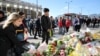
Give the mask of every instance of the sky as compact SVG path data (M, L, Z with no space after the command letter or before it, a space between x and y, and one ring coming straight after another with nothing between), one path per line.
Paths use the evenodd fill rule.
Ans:
M38 0L38 4L42 6L44 8L49 8L50 10L50 16L52 16L56 17L57 16L68 12L68 1L69 3L69 12L72 13L78 13L78 14L82 12L82 14L86 15L93 14L100 14L100 6L99 8L100 4L100 0ZM31 3L35 3L36 5L36 0L23 0L23 1ZM71 3L71 1L72 1L72 2Z

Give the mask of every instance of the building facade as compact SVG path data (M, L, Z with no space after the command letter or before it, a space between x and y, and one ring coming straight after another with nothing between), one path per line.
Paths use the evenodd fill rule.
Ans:
M18 12L22 11L28 16L26 17L30 17L34 19L35 17L36 19L37 14L42 15L42 6L33 4L19 0L0 0L0 10L3 10L6 14L7 15L8 15L13 12Z

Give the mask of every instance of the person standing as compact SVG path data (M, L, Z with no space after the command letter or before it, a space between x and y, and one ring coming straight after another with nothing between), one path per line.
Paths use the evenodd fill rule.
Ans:
M66 31L66 26L65 22L66 24L66 19L64 17L62 20L63 29L63 33L62 34L64 35Z
M62 21L62 17L60 17L60 19L58 21L59 30L59 34L62 34L63 30L61 29L63 28Z
M81 25L80 22L79 16L75 16L77 17L74 19L75 31L80 32Z
M86 26L89 27L91 22L91 20L92 19L88 18L86 20Z
M56 25L54 18L53 20L53 16L50 17L51 29L51 38L54 34L55 29L54 31L55 26L56 27L55 23Z
M49 16L49 9L48 8L44 8L44 14L41 18L42 31L42 35L43 39L42 40L42 44L45 40L47 45L50 37L49 33L51 28Z
M31 19L29 25L30 23L30 27L28 28L30 28L29 33L30 31L30 36L34 35L34 27L35 29L34 21L35 20Z
M41 37L41 20L39 19L41 19L39 15L38 17L35 24L36 24L36 29L34 37L34 39L38 39L36 37L38 32L38 36Z
M67 18L66 21L65 25L66 23L66 32L68 32L71 25L71 20L70 22L69 18Z
M93 29L95 27L97 20L97 19L94 15L93 22Z

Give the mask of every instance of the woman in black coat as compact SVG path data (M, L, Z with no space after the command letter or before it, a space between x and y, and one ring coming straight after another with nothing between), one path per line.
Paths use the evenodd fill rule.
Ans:
M7 56L7 54L8 50L14 46L16 46L22 48L24 50L30 50L28 49L23 48L23 47L26 43L23 42L23 43L18 40L16 36L16 28L20 26L22 24L22 20L23 20L21 16L17 13L11 13L13 14L9 15L7 19L3 25L4 26L0 26L0 56Z

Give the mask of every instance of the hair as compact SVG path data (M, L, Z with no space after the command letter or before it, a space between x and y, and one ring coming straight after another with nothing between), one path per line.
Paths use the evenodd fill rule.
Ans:
M20 16L19 13L13 12L15 13L11 13L7 18L5 21L4 26L3 24L3 28L4 30L7 26L20 18L22 18L21 14Z
M25 14L24 12L19 12L20 17L21 16Z
M44 12L49 12L49 9L48 8L44 8Z
M4 17L4 11L1 11L0 9L0 15L1 13Z

